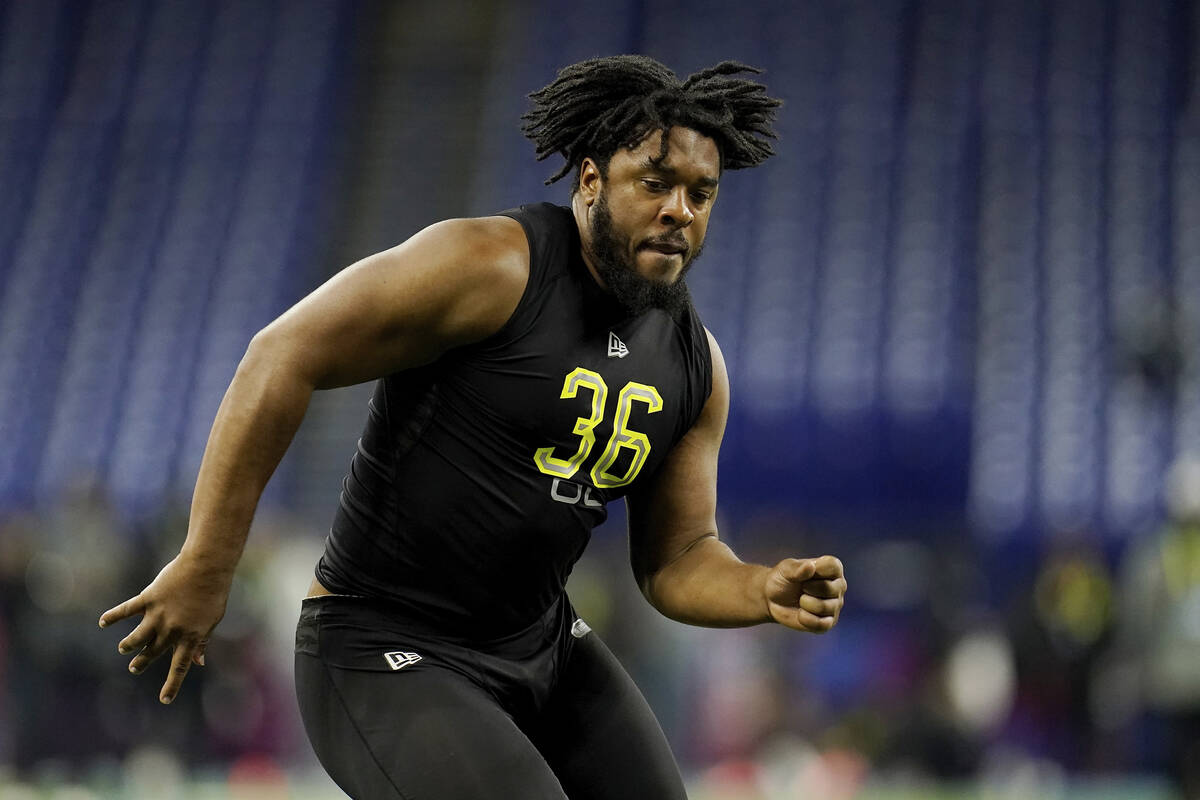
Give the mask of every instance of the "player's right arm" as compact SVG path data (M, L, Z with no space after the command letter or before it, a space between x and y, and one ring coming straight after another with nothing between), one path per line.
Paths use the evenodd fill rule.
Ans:
M181 551L141 593L101 615L101 627L141 613L141 623L118 644L120 653L136 653L128 668L137 674L165 652L173 651L172 666L159 696L164 704L173 700L193 660L200 660L209 634L223 616L229 590L261 492L295 435L314 390L355 384L430 362L449 349L485 338L501 328L517 306L529 276L528 244L520 224L506 217L439 222L400 245L346 268L254 336L219 407L203 457L193 496L187 536Z

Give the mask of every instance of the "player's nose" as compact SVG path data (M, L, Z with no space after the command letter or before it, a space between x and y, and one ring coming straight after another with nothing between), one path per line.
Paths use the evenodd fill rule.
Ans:
M686 187L680 186L667 194L659 215L660 221L667 225L674 227L686 227L694 221L695 215L689 205Z

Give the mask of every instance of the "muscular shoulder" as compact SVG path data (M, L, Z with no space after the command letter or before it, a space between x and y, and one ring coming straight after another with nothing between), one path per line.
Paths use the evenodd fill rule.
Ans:
M422 273L414 290L433 301L438 311L430 320L433 335L441 339L446 347L477 341L499 330L514 312L529 279L529 246L520 223L508 217L480 217L464 219L451 219L431 225L389 252L398 269L409 269L415 264L437 266Z
M490 217L446 220L433 225L419 233L400 247L424 251L437 251L435 261L443 267L431 278L439 280L454 299L442 321L446 331L453 331L452 338L462 341L482 339L501 328L516 308L529 278L530 264L529 246L521 225L510 217Z
M344 269L255 336L259 351L269 352L273 361L288 360L318 389L353 384L432 361L448 349L484 339L501 328L516 309L528 280L529 254L522 228L513 219L494 218L449 220L428 227L397 246L367 257Z
M528 277L529 248L523 228L515 219L503 216L488 217L448 219L429 226L410 240L426 239L459 255L465 268L475 267L488 273L487 277L500 280Z
M719 423L722 430L728 413L730 388L727 369L722 352L712 332L705 328L711 356L712 372L712 390L705 411L712 418L719 419Z

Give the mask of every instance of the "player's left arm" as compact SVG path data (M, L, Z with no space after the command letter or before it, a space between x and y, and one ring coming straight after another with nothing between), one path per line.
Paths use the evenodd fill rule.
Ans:
M713 368L712 392L697 422L672 450L650 484L632 491L627 497L631 558L634 574L646 599L665 616L685 623L715 627L737 627L773 621L800 630L823 634L837 624L847 586L841 561L830 554L814 558L785 558L772 567L742 562L718 536L716 521L716 484L718 455L729 409L729 381L723 357L714 338L709 334Z

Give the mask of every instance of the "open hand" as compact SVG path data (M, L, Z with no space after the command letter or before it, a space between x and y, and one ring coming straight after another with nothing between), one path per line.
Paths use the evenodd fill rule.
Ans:
M123 654L137 653L129 664L130 673L139 674L152 662L168 651L173 651L171 667L158 698L166 705L174 699L192 663L204 665L204 650L211 632L224 615L230 584L228 579L204 570L180 555L167 564L153 581L139 594L102 614L98 624L103 628L128 617L142 614L142 619L135 629L118 644L118 651Z
M783 559L768 574L765 585L766 598L770 615L777 622L793 629L815 633L824 633L833 628L839 617L847 587L842 562L834 556L827 555L812 559Z

